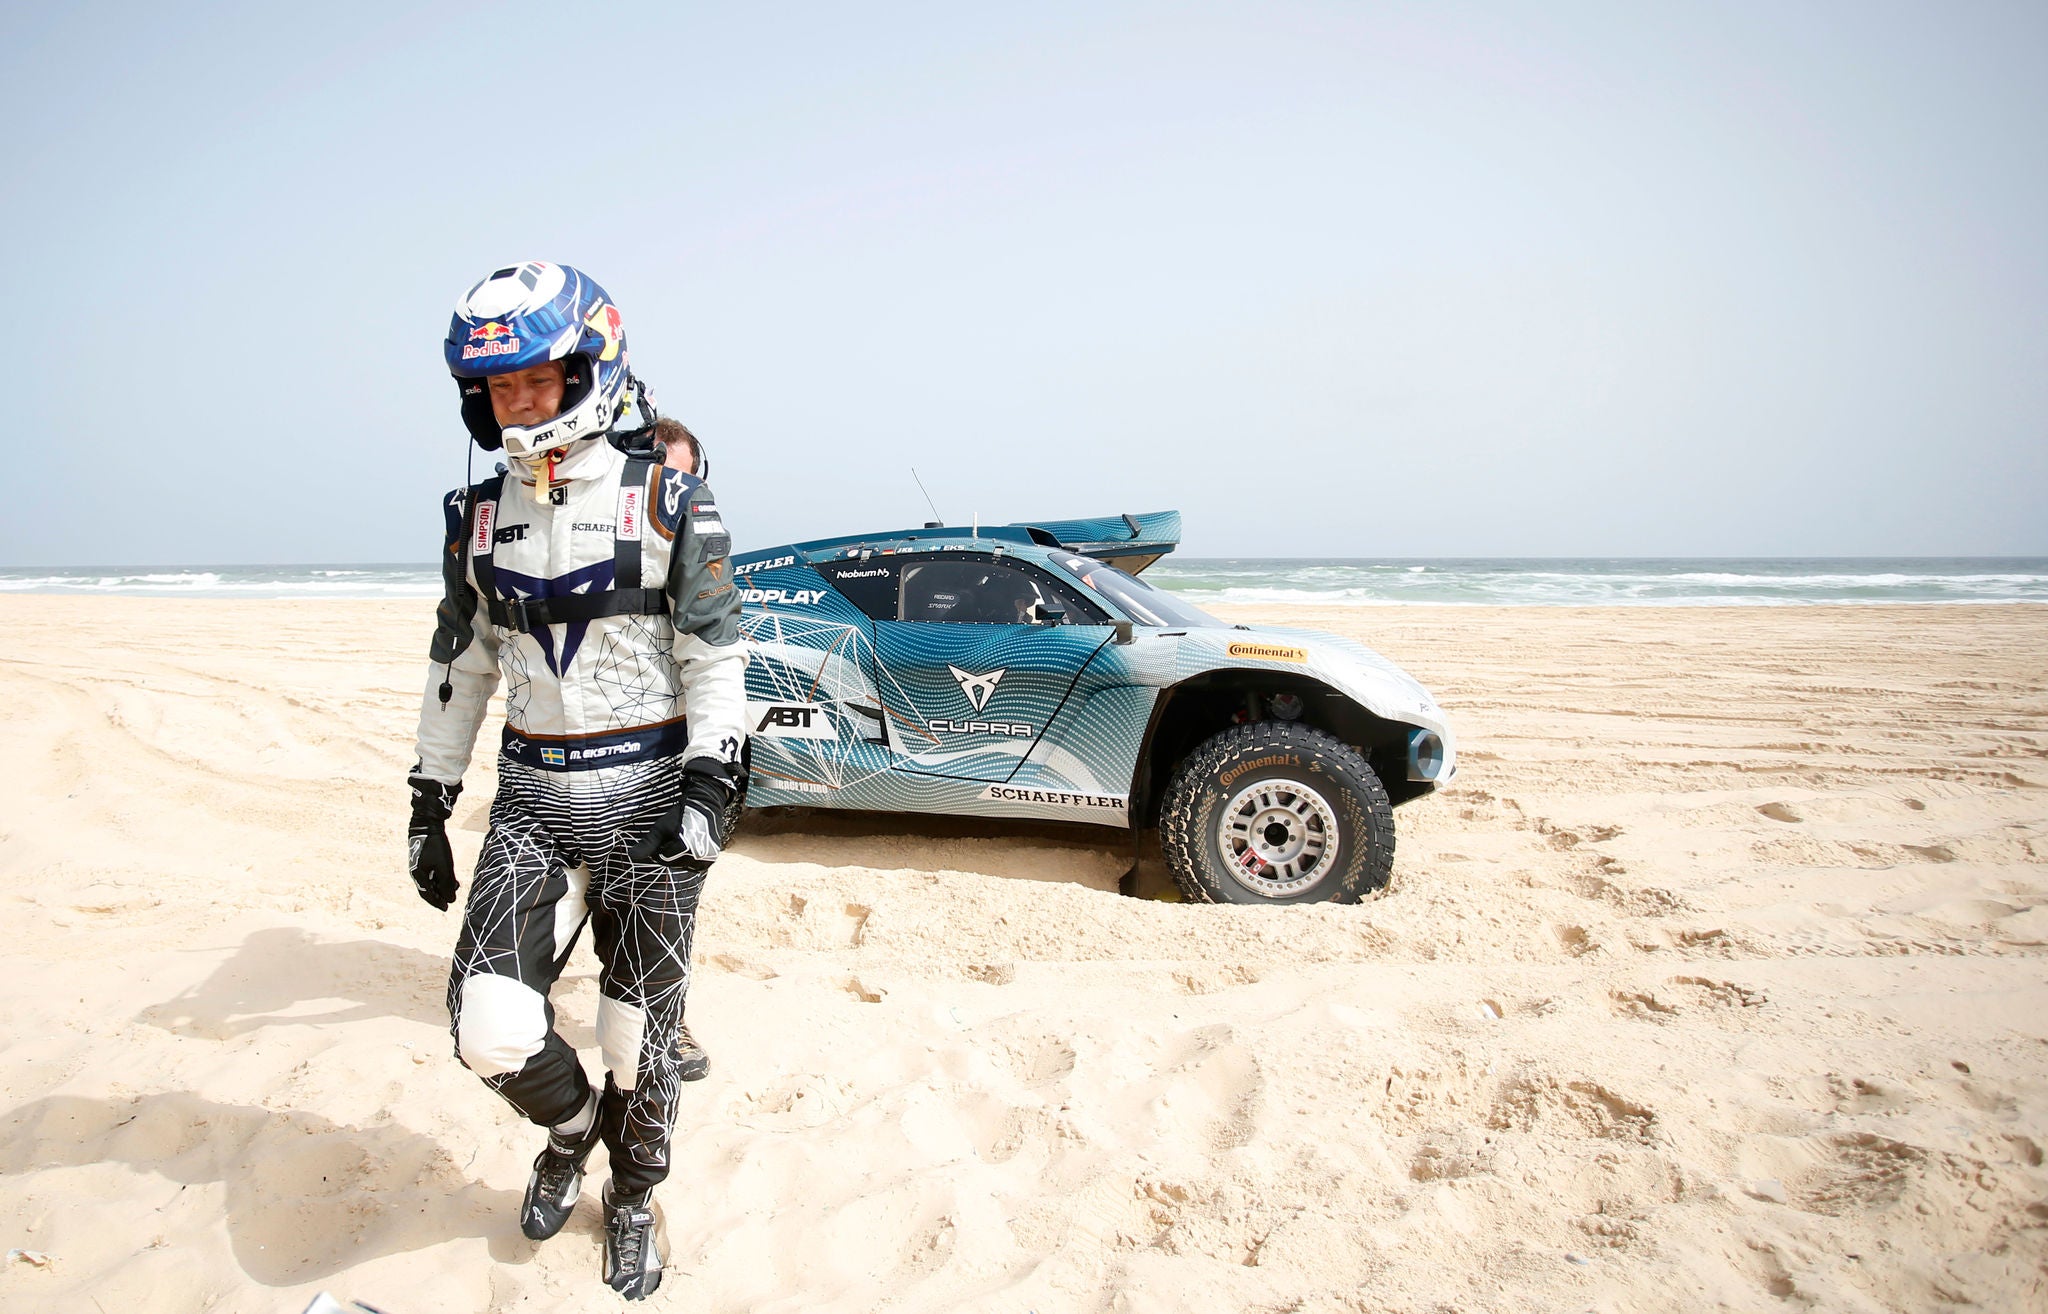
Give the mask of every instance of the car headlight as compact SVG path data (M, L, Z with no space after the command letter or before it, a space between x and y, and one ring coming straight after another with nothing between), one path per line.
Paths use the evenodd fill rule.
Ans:
M1434 781L1438 779L1444 767L1444 746L1441 737L1433 731L1426 729L1414 729L1408 737L1408 754L1407 777L1410 781Z

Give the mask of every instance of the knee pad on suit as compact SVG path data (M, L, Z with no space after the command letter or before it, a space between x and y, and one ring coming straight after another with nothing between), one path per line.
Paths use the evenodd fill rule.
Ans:
M516 1073L544 1047L549 1031L545 998L533 988L513 978L482 973L469 976L460 987L456 1034L458 1052L466 1067L486 1078Z
M645 1033L647 1013L645 1008L600 995L597 1019L597 1031L604 1062L620 1091L632 1091L638 1083L639 1061Z

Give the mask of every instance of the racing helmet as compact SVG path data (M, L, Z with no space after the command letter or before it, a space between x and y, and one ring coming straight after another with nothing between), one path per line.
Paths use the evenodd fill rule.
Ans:
M602 436L618 420L632 392L627 349L619 312L603 288L588 276L568 266L532 261L498 268L458 299L444 346L445 360L460 389L462 417L473 440L487 452L504 448L513 458L534 461L581 439ZM537 425L501 427L493 415L487 379L557 359L566 363L562 404L555 418Z
M1008 571L998 572L993 584L993 589L984 593L985 605L990 607L989 620L999 623L1018 623L1030 621L1034 607L1041 601L1039 591L1026 576Z

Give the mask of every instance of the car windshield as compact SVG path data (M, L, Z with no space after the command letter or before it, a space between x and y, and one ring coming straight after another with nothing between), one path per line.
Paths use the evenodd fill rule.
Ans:
M1221 628L1224 623L1171 594L1154 588L1110 564L1073 554L1060 554L1053 557L1054 562L1069 572L1085 586L1108 600L1113 606L1140 624L1171 628Z

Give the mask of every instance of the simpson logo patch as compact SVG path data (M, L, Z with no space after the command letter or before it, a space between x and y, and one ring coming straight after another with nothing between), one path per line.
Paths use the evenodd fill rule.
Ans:
M627 541L639 541L642 537L642 511L643 489L636 485L621 488L619 494L617 521L617 538Z
M497 503L493 501L484 501L479 503L476 510L472 546L472 556L491 555L494 542L493 528Z
M1235 658L1302 663L1307 661L1306 650L1295 647L1249 643L1231 643L1227 651L1229 656Z

